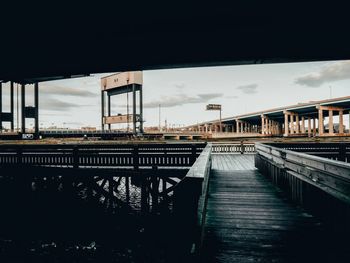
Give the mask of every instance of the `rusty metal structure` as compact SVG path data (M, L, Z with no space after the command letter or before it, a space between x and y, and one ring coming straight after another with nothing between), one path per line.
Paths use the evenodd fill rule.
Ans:
M19 110L18 106L19 102L17 100L17 118L21 117L20 124L21 129L20 132L24 140L28 136L31 138L39 138L39 82L30 83L24 82L16 84L21 86L20 91L20 95L18 94L16 95L20 97L21 102L20 103L21 107ZM3 122L10 122L10 129L13 133L15 129L14 124L15 119L14 98L14 87L15 83L12 81L10 81L10 112L3 112L3 84L4 82L0 82L0 132L3 128ZM26 85L34 85L34 105L30 106L26 106ZM27 135L27 130L26 119L34 119L34 131L30 131ZM19 127L16 128L19 129Z
M111 130L111 125L121 123L127 123L129 128L129 123L132 123L133 131L134 134L139 133L143 133L143 101L142 88L143 80L141 71L137 71L133 72L124 72L115 74L105 77L101 78L101 122L102 130L105 130L105 125L108 125L108 130ZM111 97L118 95L127 94L127 97L130 92L132 93L132 114L129 114L129 106L127 101L127 114L111 115ZM137 91L139 94L139 109L137 113ZM107 105L107 116L105 111ZM107 97L107 103L106 100L106 95Z

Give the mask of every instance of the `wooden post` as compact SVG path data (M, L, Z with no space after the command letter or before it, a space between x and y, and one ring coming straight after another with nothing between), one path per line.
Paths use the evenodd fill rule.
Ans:
M126 176L125 179L126 197L126 201L128 205L130 201L130 180L129 176Z
M311 137L311 120L309 116L308 119L308 137Z
M324 133L324 126L323 115L323 111L324 110L320 109L319 108L318 115L319 128L318 130L319 136L322 136Z
M343 111L341 111L343 110L339 111L339 133L342 134L344 133L344 126L343 115Z
M333 110L329 110L328 113L329 111L329 120L328 124L329 128L329 135L333 135L334 134L333 119Z
M288 136L289 134L289 129L288 114L286 113L284 113L284 136Z

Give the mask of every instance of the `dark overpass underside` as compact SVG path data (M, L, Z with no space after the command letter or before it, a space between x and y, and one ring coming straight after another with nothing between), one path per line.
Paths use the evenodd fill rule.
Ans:
M68 77L73 75L128 70L168 68L217 65L227 65L350 59L350 40L348 34L348 7L338 1L328 1L328 5L320 1L304 1L300 3L293 1L235 1L229 5L214 1L209 4L184 1L164 1L156 4L145 1L126 1L112 5L100 3L91 4L86 3L57 6L49 2L45 5L36 6L34 2L1 9L0 20L1 41L0 56L0 80L29 81L34 78Z

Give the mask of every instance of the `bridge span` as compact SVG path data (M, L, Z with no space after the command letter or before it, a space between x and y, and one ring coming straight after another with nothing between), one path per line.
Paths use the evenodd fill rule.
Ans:
M346 136L350 135L349 129L350 123L344 123L344 115L350 115L350 96L337 98L296 104L277 108L230 117L222 119L222 125L220 125L220 120L213 120L193 125L186 127L187 130L202 133L208 133L213 134L213 137L256 137L261 136L265 137L278 136L283 136L287 137L296 136L314 137L323 136ZM337 116L337 122L335 122L335 116Z

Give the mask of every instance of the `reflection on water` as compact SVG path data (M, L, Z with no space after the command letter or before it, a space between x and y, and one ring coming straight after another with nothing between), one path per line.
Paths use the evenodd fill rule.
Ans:
M184 242L183 233L190 232L170 213L162 213L142 215L138 213L132 213L117 205L112 205L111 200L105 200L99 193L88 194L89 189L76 184L75 188L69 187L53 177L39 180L33 177L11 176L0 175L0 262L158 262L173 262L186 261L189 243ZM130 182L130 189L129 204L132 209L139 210L140 200L140 188ZM126 200L124 177L114 191L120 200ZM103 180L97 180L98 185L102 184ZM108 182L104 186L108 190Z

